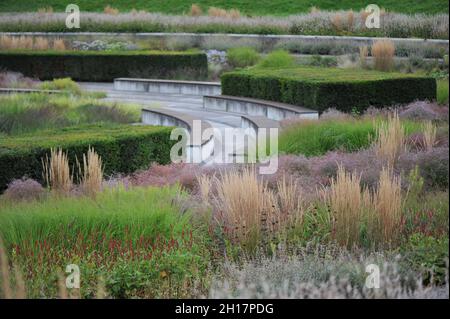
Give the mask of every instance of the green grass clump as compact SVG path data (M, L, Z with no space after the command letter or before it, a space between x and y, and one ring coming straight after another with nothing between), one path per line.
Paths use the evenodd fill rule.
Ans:
M32 94L19 94L0 96L0 132L11 135L35 132L39 130L59 128L76 125L96 123L130 123L139 122L140 118L140 107L136 105L128 105L104 102L93 98L66 95L39 93ZM70 92L81 92L79 86L74 82L68 79L60 79L50 82L44 82L40 88L55 90L66 90Z
M16 203L0 207L0 233L8 252L12 252L9 257L27 274L27 284L30 297L54 296L55 278L58 271L64 271L68 264L77 264L81 271L81 294L85 297L95 296L99 276L104 279L107 290L115 297L123 298L131 295L145 297L182 297L184 284L189 284L204 272L209 261L209 236L205 224L193 224L191 211L182 213L173 200L178 196L185 196L178 187L162 188L134 188L129 190L119 187L112 189L108 189L98 194L95 200L84 197L49 198L40 202L24 203Z
M248 47L239 47L237 48L232 48L227 51L227 61L229 65L235 68L242 68L255 65L259 60L260 56L256 50L252 48Z
M348 152L352 152L369 147L376 135L377 122L370 119L365 120L342 120L338 121L332 120L322 120L317 122L309 121L302 122L290 125L281 132L279 139L279 153L300 154L310 157L323 155L328 152L340 150ZM403 122L407 135L419 131L421 127L419 123L411 122Z
M41 89L46 90L59 90L68 92L77 95L81 95L82 91L81 88L76 82L69 78L63 78L59 79L55 79L51 81L47 81L43 82L40 86Z
M312 6L325 10L353 9L357 11L367 6L367 1L359 0L330 1L324 0L315 1L303 0L292 1L272 0L261 0L256 3L251 0L196 0L195 2L205 11L212 6L227 9L238 9L245 14L258 15L286 15L309 11ZM189 12L192 3L188 1L176 0L168 0L164 1L156 0L141 0L133 1L132 6L128 1L122 0L115 1L105 0L94 1L84 0L78 0L77 3L83 11L91 11L102 12L108 4L118 9L122 12L127 12L134 8L138 10L147 10L151 12L160 12L164 13L177 14ZM416 1L410 0L403 1L383 0L378 0L377 5L385 8L389 11L409 13L431 13L448 12L448 2L441 0ZM51 6L54 10L63 12L70 1L66 0L51 1L45 0L36 0L31 2L24 0L3 0L0 4L0 11L9 12L26 11L37 11L37 9Z
M286 51L282 50L276 50L267 55L258 65L258 67L263 68L289 68L294 67L295 63L295 58Z

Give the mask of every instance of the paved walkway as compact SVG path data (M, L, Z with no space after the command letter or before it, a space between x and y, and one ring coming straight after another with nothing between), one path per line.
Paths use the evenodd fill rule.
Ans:
M87 91L99 91L104 92L108 95L104 100L108 101L138 104L146 107L167 108L182 113L187 114L198 119L209 123L221 132L223 137L225 128L241 128L241 115L217 111L211 111L203 109L203 96L197 96L178 94L167 94L121 91L115 91L113 87L113 83L102 83L80 82L80 86ZM237 154L242 154L243 143L240 143L235 146ZM215 143L219 146L224 142L216 139ZM227 158L234 157L234 154L228 154ZM212 163L214 159L209 159L207 163ZM216 154L217 157L224 156L221 154Z

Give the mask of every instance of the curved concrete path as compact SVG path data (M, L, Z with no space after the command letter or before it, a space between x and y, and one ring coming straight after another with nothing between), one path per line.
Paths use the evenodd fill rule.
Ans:
M114 102L132 103L148 107L165 108L189 115L197 119L208 122L211 126L221 131L222 136L226 128L241 128L241 116L238 114L231 114L226 112L216 111L206 111L203 107L203 97L190 95L176 94L146 93L126 91L115 91L112 83L79 82L80 86L87 91L98 91L105 92L107 95L104 100ZM211 159L207 162L213 162L215 158L220 157L230 159L241 153L244 146L241 142L234 146L237 154L228 154L225 156L222 154L215 154L214 158ZM217 145L222 145L222 141L216 140Z

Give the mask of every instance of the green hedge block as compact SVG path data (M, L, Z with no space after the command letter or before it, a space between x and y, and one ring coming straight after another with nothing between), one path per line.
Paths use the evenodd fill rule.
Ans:
M397 73L390 73L364 70L329 68L307 67L300 67L291 69L270 69L256 68L223 74L221 79L222 85L222 94L228 95L255 98L280 102L306 107L321 112L332 107L345 112L357 111L362 112L370 106L381 107L407 103L417 100L436 100L436 83L435 78Z
M119 125L90 125L84 126L67 128L59 130L50 130L37 133L11 137L0 137L0 192L2 192L12 180L27 176L42 182L42 159L49 155L51 148L61 148L68 153L70 165L76 164L76 159L82 160L82 154L87 152L89 147L93 147L102 158L105 175L111 175L117 173L131 173L137 170L147 168L152 163L166 164L170 162L170 150L176 141L170 140L171 127Z
M175 52L141 51L112 52L106 51L50 51L46 52L32 51L6 51L0 53L0 69L5 69L22 73L27 76L47 80L68 77L78 81L112 81L116 78L123 77L150 78L204 79L207 75L207 58L205 54L200 52Z

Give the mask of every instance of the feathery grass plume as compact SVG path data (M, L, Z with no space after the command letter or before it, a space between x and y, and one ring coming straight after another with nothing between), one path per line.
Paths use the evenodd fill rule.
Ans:
M436 126L431 122L433 121L426 121L423 127L424 147L427 151L430 151L436 144L437 131Z
M330 206L333 218L333 230L336 241L343 246L351 247L359 242L361 225L364 215L364 211L370 207L370 194L368 190L361 188L360 177L355 173L349 173L340 165L338 165L337 176L332 179L330 189L323 192L326 201Z
M49 41L45 38L41 37L37 37L34 42L33 48L36 50L48 50L50 47Z
M239 19L241 16L241 14L239 10L237 9L230 9L227 13L227 17L231 18L232 19Z
M265 184L258 180L254 168L245 168L241 173L234 170L222 172L219 178L215 178L217 193L215 200L219 210L225 214L224 218L230 229L230 234L233 240L240 243L254 242L259 238L260 228L260 212L264 209L265 197L267 190Z
M333 27L336 32L341 32L343 28L343 25L342 18L340 13L336 13L332 16L331 17L331 23Z
M119 10L116 8L114 8L109 5L107 5L104 9L104 13L111 15L117 15L119 14Z
M392 166L398 158L398 157L405 149L405 130L401 122L397 111L389 115L387 121L383 121L377 128L376 136L376 140L374 144L375 151L377 156L387 161L388 164Z
M389 71L392 69L394 60L395 52L395 45L393 41L386 39L382 40L378 40L373 44L371 49L371 53L375 60L375 69L382 71Z
M190 10L189 15L192 16L200 16L204 13L203 12L201 8L198 4L192 4Z
M213 17L217 17L226 18L227 16L227 11L224 9L219 8L215 7L210 7L208 10L208 16Z
M277 214L280 219L280 226L290 226L297 225L302 223L304 214L303 199L302 193L295 180L291 178L287 179L284 174L282 179L277 181L277 187L276 191L277 197L276 202L278 205L276 206L277 210Z
M212 186L213 178L207 175L203 174L198 176L197 175L198 186L199 184L200 195L204 203L208 203L211 190Z
M53 42L53 49L59 51L63 51L67 50L65 43L63 39L55 39Z
M49 159L47 155L44 161L42 158L43 172L43 176L45 181L52 191L58 194L65 194L69 192L72 186L73 182L73 177L70 173L68 155L61 150L63 149L53 149L52 147Z
M101 157L97 154L93 148L89 147L87 154L83 154L83 167L77 162L81 179L80 184L83 191L87 196L95 197L97 193L101 191L102 187L103 179L103 169Z
M368 48L367 46L362 46L360 47L359 48L359 52L360 64L362 68L366 68L367 66Z
M372 223L372 227L369 226L369 231L374 238L374 242L388 244L394 243L398 239L401 232L402 212L403 200L402 202L401 183L401 178L393 174L393 170L391 166L387 166L382 169L377 189L373 198L374 216L370 219L376 222Z
M7 35L4 35L0 36L0 49L4 50L11 49L12 47L13 41L12 37L11 37Z
M347 23L346 27L348 31L352 31L354 27L355 21L355 15L352 9L347 12L347 19L346 23Z

